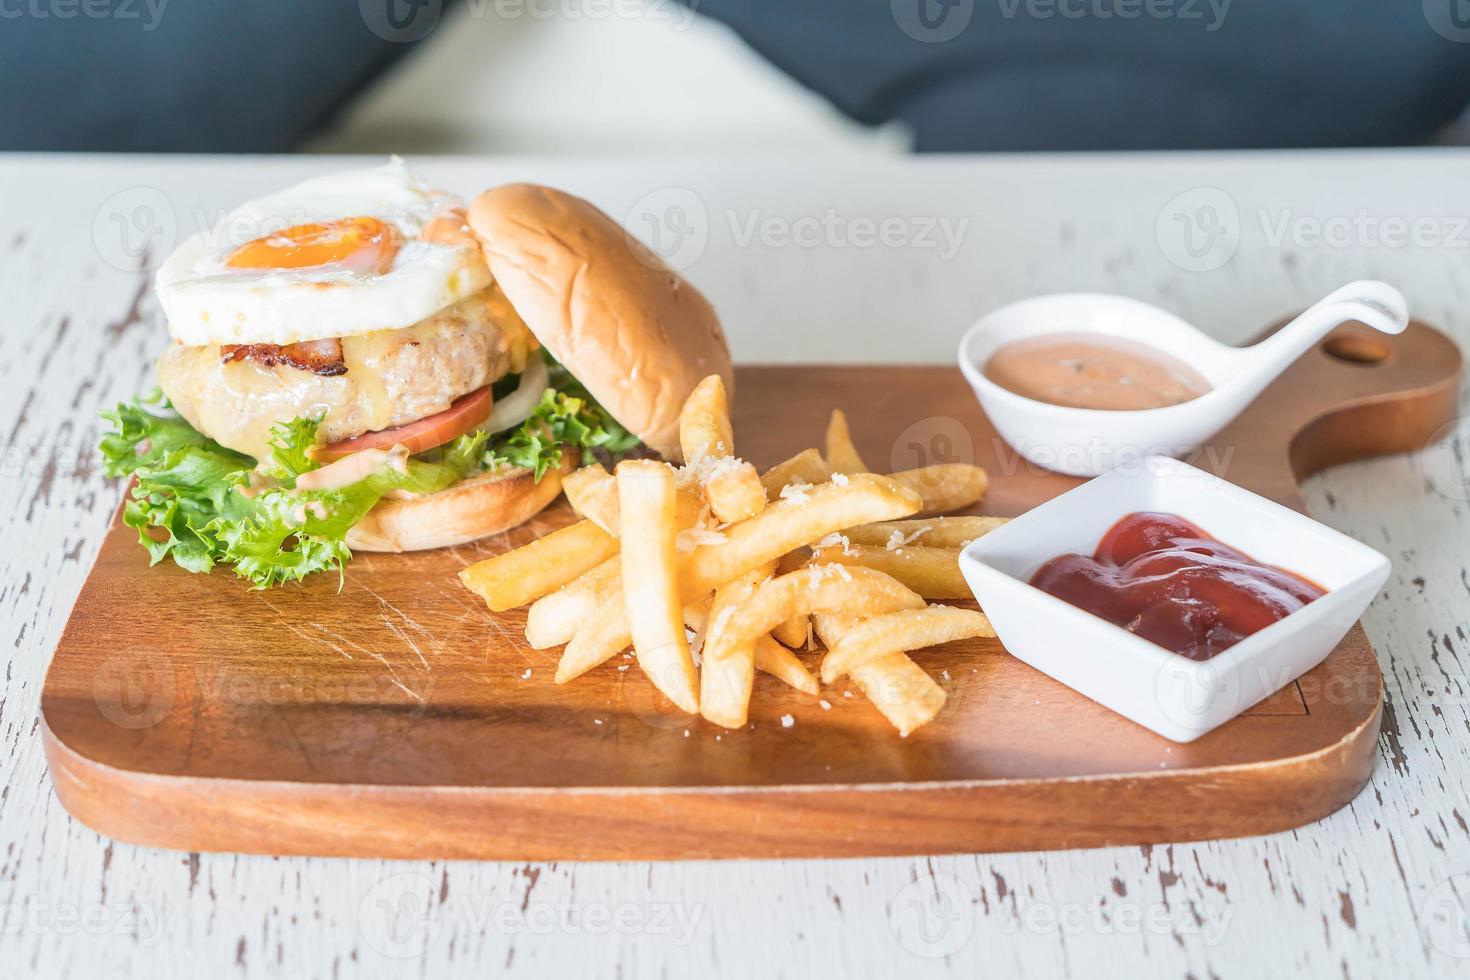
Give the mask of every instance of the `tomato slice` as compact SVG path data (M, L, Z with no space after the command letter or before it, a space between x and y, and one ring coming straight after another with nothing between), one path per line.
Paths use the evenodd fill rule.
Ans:
M494 406L491 387L487 386L456 399L448 409L417 421L393 428L367 433L357 437L317 447L315 457L320 461L329 462L366 449L388 449L399 444L406 446L412 455L447 443L478 426L488 419Z

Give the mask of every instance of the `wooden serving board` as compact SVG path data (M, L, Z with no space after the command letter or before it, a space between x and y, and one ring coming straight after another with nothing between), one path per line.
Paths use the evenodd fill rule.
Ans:
M225 572L196 577L168 565L150 569L132 531L114 521L57 648L41 697L45 745L58 797L79 820L116 839L184 850L367 856L386 858L627 859L848 856L1086 847L1262 834L1298 826L1341 808L1368 780L1382 708L1382 681L1373 651L1359 626L1318 669L1192 745L1174 745L1011 658L994 640L954 644L918 655L950 695L937 721L903 740L862 696L842 685L823 691L828 707L759 675L748 729L730 732L670 711L637 670L606 666L565 687L551 682L558 651L531 651L522 640L523 612L493 615L455 579L459 568L565 523L571 515L559 505L522 529L476 545L410 556L360 555L341 585L331 576L262 594ZM1421 447L1455 412L1461 354L1445 336L1419 324L1390 342L1350 325L1307 354L1194 463L1299 509L1298 478L1335 462ZM870 466L896 468L971 458L992 473L987 513L1018 514L1077 483L1027 466L996 437L955 367L946 367L743 367L737 376L737 448L762 467L818 442L830 407L844 407Z

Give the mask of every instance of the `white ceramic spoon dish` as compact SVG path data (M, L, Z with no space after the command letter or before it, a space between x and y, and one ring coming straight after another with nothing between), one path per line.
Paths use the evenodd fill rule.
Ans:
M1386 334L1400 334L1408 324L1407 303L1397 289L1376 280L1361 280L1338 289L1260 343L1242 349L1219 343L1173 314L1138 300L1105 294L1054 294L1020 301L995 310L976 323L960 341L959 366L1000 435L1032 463L1070 475L1091 477L1150 455L1182 456L1201 446L1238 416L1283 370L1340 324L1356 320ZM1213 388L1196 399L1164 408L1124 411L1073 408L1038 401L1005 389L985 376L984 368L991 355L1006 344L1053 334L1090 334L1142 343L1195 368Z

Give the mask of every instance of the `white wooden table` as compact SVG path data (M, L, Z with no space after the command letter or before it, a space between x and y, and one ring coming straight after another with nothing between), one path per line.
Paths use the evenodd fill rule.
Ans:
M92 459L99 410L150 386L150 361L166 336L144 267L239 199L338 165L333 159L0 158L0 433L7 433L0 482L0 621L6 660L0 681L0 976L378 976L397 971L426 976L944 975L1131 976L1445 976L1470 974L1470 792L1470 713L1466 707L1470 606L1470 463L1449 447L1340 468L1310 482L1315 514L1392 556L1396 572L1365 619L1386 677L1389 701L1375 777L1355 802L1323 822L1270 838L1098 851L876 860L647 864L400 863L165 853L111 842L70 820L52 794L37 736L43 670L120 493ZM741 361L948 361L960 332L984 310L1046 290L1109 290L1161 303L1230 341L1356 277L1378 276L1401 286L1417 314L1470 343L1469 153L1429 151L1395 153L957 158L853 166L418 160L427 175L466 193L505 179L536 179L584 193L661 244L718 305ZM185 609L137 609L164 631Z

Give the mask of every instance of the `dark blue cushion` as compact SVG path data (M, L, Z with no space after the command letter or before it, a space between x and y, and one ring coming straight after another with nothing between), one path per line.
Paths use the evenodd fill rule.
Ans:
M439 18L440 0L0 0L0 149L258 152L291 151L401 54Z
M1470 17L1455 16L1470 0L1376 3L1347 0L697 0L697 10L730 24L757 51L861 123L905 122L922 150L990 150L1388 145L1422 143L1470 104ZM294 149L440 20L444 0L0 0L0 149L272 152Z
M1470 105L1470 1L1437 0L1378 3L1350 0L698 0L697 9L730 25L757 51L860 122L905 121L923 150L1009 150L1255 147L1412 144L1423 142Z

